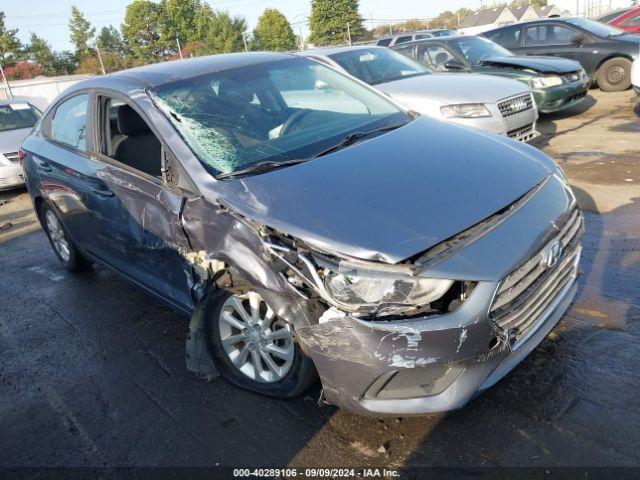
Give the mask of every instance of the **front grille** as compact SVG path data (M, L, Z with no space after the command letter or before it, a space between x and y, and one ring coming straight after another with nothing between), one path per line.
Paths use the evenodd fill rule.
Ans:
M527 142L531 140L536 136L536 132L533 124L524 127L512 130L506 133L509 137L523 142Z
M12 152L4 153L3 155L9 160L15 163L18 163L19 161L19 152L15 151L17 152Z
M498 102L498 107L503 117L506 118L532 109L534 104L533 98L531 94L527 93L527 94L520 95Z
M535 327L543 314L575 276L580 252L580 241L583 229L583 219L580 210L576 207L558 234L528 261L510 274L502 281L497 291L490 313L491 320L503 331L509 333L509 337L515 344ZM562 245L561 253L553 266L548 263L550 249Z
M576 72L572 72L567 74L562 75L562 78L568 83L572 83L577 82L583 80L582 73L583 72L577 71Z

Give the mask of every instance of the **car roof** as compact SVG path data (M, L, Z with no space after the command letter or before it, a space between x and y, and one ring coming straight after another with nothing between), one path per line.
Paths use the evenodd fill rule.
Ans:
M334 54L341 53L346 51L350 51L376 49L382 50L383 49L388 49L385 47L373 45L363 45L359 46L353 46L331 47L327 47L308 50L300 53L299 55L304 56L316 55L319 56L330 56Z
M167 83L207 74L256 64L293 58L292 54L266 52L246 52L206 56L153 64L120 71L105 75L97 76L76 83L69 88L67 92L89 88L111 88L124 91L158 86Z
M448 42L452 40L467 38L480 37L480 35L460 35L456 34L456 35L426 38L414 40L397 45L391 46L392 49L413 45L425 43L429 43Z

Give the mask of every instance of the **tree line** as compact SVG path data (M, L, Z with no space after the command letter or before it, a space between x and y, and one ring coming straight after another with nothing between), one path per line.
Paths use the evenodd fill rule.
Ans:
M213 10L204 0L133 0L126 8L123 22L118 29L112 25L106 26L97 31L76 6L72 6L68 27L73 51L54 51L46 39L32 32L28 41L24 46L18 37L18 29L6 28L4 12L0 11L0 61L8 78L13 79L81 73L111 72L140 65L179 58L250 50L287 51L297 49L304 40L297 37L285 15L276 9L266 7L252 33L248 34L247 21L241 16L232 16L226 11ZM311 12L309 22L310 35L307 41L317 46L332 45L366 41L387 33L428 28L457 28L459 21L472 10L444 11L437 18L429 20L414 20L378 26L368 30L360 13L358 0L311 0ZM546 0L533 0L537 4L546 4ZM513 0L513 3L521 3L529 0Z

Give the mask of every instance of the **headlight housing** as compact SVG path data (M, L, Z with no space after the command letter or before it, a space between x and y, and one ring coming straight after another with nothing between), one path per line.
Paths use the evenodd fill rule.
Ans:
M368 271L359 269L341 261L339 267L333 270L323 269L322 278L325 289L338 308L353 313L367 315L405 315L422 311L429 308L430 303L439 299L447 292L454 282L452 280L416 277L397 273Z
M550 88L562 85L563 81L561 77L553 75L551 76L547 76L535 77L530 80L530 83L533 89L543 89Z
M447 118L472 118L491 117L491 114L484 104L479 103L477 104L464 104L446 105L441 107L442 114Z

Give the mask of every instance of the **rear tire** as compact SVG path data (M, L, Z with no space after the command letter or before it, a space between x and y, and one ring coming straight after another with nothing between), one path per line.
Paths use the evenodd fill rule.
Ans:
M71 240L64 226L53 208L43 202L39 212L42 225L44 230L55 253L59 260L67 270L74 272L85 270L90 267L91 263L81 254Z
M317 374L312 361L305 355L296 341L290 325L277 317L260 295L253 291L234 292L219 290L206 297L204 308L205 315L204 326L208 351L221 374L227 381L239 387L264 395L279 398L292 398L304 393L317 379Z
M597 83L600 89L605 92L614 92L627 90L631 85L631 80L630 75L632 62L625 58L613 58L603 63L598 70L596 77Z

